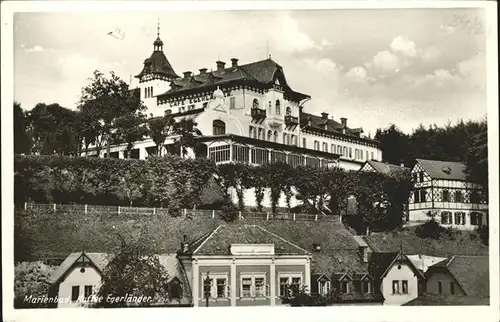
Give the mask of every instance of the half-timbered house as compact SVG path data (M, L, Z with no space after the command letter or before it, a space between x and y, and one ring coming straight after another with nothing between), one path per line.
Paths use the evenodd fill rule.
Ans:
M318 116L306 112L304 105L312 97L292 89L285 76L284 68L270 58L241 65L237 58L232 58L229 67L222 61L216 61L216 69L200 68L198 74L187 70L180 78L163 52L163 43L159 34L153 44L153 53L145 61L141 72L137 75L138 85L135 90L147 108L147 114L157 118L167 114L177 120L184 118L194 119L202 135L198 137L203 145L199 151L189 153L190 157L209 157L217 163L232 162L242 162L257 165L274 162L285 162L295 166L300 165L315 167L339 166L345 169L358 170L367 159L381 160L381 151L377 141L363 135L362 128L348 128L347 118L341 118L339 123L326 113ZM142 159L157 154L156 147L152 139L148 138L134 144L130 157ZM126 150L124 144L110 147L110 157L124 158ZM162 153L169 151L175 138L170 136L165 142ZM107 151L100 151L103 156Z
M480 185L467 180L465 172L465 167L464 163L432 160L417 159L415 165L411 171L411 179L414 183L414 187L409 199L409 223L418 223L428 221L432 215L442 226L468 230L488 224L487 216L488 212L487 196L482 190Z

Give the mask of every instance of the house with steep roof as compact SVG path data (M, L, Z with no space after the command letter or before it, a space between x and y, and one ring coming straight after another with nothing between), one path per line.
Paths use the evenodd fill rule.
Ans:
M416 163L411 171L411 178L414 187L409 199L409 222L415 224L422 223L430 219L430 215L434 216L437 221L444 227L450 227L463 230L470 230L488 224L488 212L487 195L483 191L480 185L467 180L465 169L465 164L458 162L416 159Z
M311 281L310 263L311 259L311 253L287 240L257 225L239 225L234 224L219 226L209 234L191 243L185 243L182 250L178 252L178 257L191 282L192 297L194 306L271 306L283 304L282 299L290 289L293 293L305 287L310 289Z
M396 176L405 174L410 172L412 170L404 166L404 164L400 165L400 166L370 159L366 161L359 171L370 172L376 172L384 175L391 176Z
M225 62L217 60L215 69L200 68L198 72L186 71L179 77L163 51L164 44L158 28L157 37L153 44L153 52L144 62L141 72L137 74L138 84L136 91L147 108L147 114L157 118L169 114L174 120L193 119L201 133L197 137L201 142L199 151L190 151L189 157L208 157L217 163L230 162L240 162L258 165L275 162L283 162L296 166L326 167L337 166L351 170L358 170L368 159L381 160L382 154L378 141L364 135L362 128L349 128L346 118L340 118L340 122L324 113L320 116L308 113L304 105L311 97L292 88L285 76L284 68L270 57L267 59L241 64L237 58L232 58L229 67ZM144 160L148 155L157 155L156 146L150 137L135 144L130 156ZM111 147L110 156L123 158L126 148L124 144ZM168 137L161 149L161 154L173 151L174 137ZM89 154L96 153L91 145Z
M53 303L55 307L62 308L68 308L83 307L96 304L98 291L101 284L103 273L106 267L113 258L112 254L82 251L71 253L49 277L47 281L50 285L49 294L50 298L59 299ZM168 283L165 287L168 303L161 303L166 306L171 305L186 304L190 303L189 284L185 275L180 269L176 254L163 254L158 256L159 262L167 271L169 278Z
M375 290L383 296L384 301L384 305L402 305L418 297L419 292L422 288L424 277L422 273L402 251L397 252L375 252L371 253L369 261L368 270L369 274L375 279Z

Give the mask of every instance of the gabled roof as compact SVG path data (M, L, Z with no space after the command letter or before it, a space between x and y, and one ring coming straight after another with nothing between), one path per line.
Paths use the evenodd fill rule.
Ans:
M400 252L375 252L371 254L368 267L369 274L375 279L380 279L384 278L387 273L392 266L396 263L396 261L400 260L409 265L416 274L418 274L419 278L424 278L421 272L416 268L411 260L404 254Z
M193 251L193 255L230 255L230 246L233 244L274 244L275 255L310 255L310 253L296 245L257 225L235 224L229 225L221 225L202 241L198 247Z
M91 263L101 274L113 258L113 254L100 253L74 252L70 254L49 277L47 281L52 284L57 283L73 266L82 256L84 256L89 259ZM157 256L160 263L166 270L169 276L169 281L177 277L181 282L185 283L186 281L181 272L176 254L162 254Z
M69 255L59 266L49 277L47 281L52 284L58 282L60 278L64 276L69 269L82 257L89 260L92 265L101 272L102 272L109 262L111 257L105 253L96 253L78 252L74 252Z
M454 256L436 264L432 267L439 267L447 269L459 284L467 296L482 297L489 297L489 256ZM429 275L431 272L432 266L429 270Z
M480 297L459 295L439 294L433 294L429 293L420 295L415 299L402 305L405 306L441 306L448 305L453 306L476 305L489 305L490 303L489 297Z
M411 169L409 168L400 166L372 160L369 160L365 162L370 165L376 172L386 175L391 176L400 174L405 173L409 173Z
M416 159L417 163L419 163L431 178L436 179L458 180L463 181L467 180L465 171L466 167L464 163L458 162L446 161L430 160L420 159Z
M271 59L267 59L247 64L234 66L218 70L202 73L179 79L174 79L170 90L158 96L169 96L178 93L186 93L192 90L205 90L209 91L223 85L233 83L237 81L253 85L272 85L275 77L280 78L280 85L284 87L285 91L293 95L300 100L310 97L309 96L292 90L286 82L282 67Z

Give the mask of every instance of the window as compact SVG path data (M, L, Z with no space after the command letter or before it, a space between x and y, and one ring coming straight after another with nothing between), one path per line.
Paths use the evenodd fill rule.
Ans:
M454 283L452 282L449 283L450 287L450 292L452 295L455 294Z
M84 297L87 298L91 296L93 292L93 286L91 285L85 285L84 290Z
M442 294L442 282L440 281L437 282L438 288L438 293L441 294Z
M292 108L288 107L286 109L286 116L291 116L291 109Z
M216 161L214 162L219 162L230 161L230 146L228 145L224 145L222 146L214 147L210 147L209 150L209 157L210 159Z
M402 294L408 294L408 281L406 280L402 280Z
M286 134L286 144L289 145L290 145L290 135L288 134Z
M318 284L318 289L320 294L323 295L328 295L330 292L331 282L329 281L319 281Z
M414 197L414 203L420 203L420 192L419 190L415 190L413 191Z
M253 135L254 127L253 126L249 126L249 137L251 138Z
M80 288L79 286L72 286L71 301L77 301L79 296Z
M462 193L461 191L456 191L455 194L455 200L453 201L458 202L463 202Z
M234 161L247 163L248 161L249 163L249 154L250 148L246 146L244 146L233 144L232 148L233 150L232 160Z
M369 153L367 149L366 151L366 160L370 159L369 158Z
M314 144L314 150L319 150L319 141L316 141L315 139Z
M253 104L252 108L257 109L259 108L259 103L257 99L255 99L253 100Z
M451 212L445 211L444 210L441 214L441 224L451 224L452 222L452 216Z
M266 295L266 291L265 278L263 277L256 277L254 278L255 292L255 296L258 297L265 297Z
M375 153L371 152L371 160L374 160L374 154Z
M342 150L342 146L341 145L337 145L337 153L342 156L343 154Z
M334 153L332 154L336 153L335 146L336 148L335 144L331 144L331 153Z
M352 148L349 148L349 158L352 158Z
M260 148L253 148L251 151L251 163L256 164L265 164L269 162L269 150Z
M422 189L421 191L420 189L420 202L426 202L426 190Z
M215 275L210 274L207 280L207 275L202 275L203 291L203 296L205 299L207 295L212 298L225 298L229 297L228 286L228 282L227 284L228 279L227 275L219 275L215 274Z
M393 279L392 284L392 294L400 294L399 285L399 281L394 281Z
M281 115L280 106L280 101L278 100L276 100L275 106L275 110L277 115Z
M280 285L280 296L284 296L287 288L288 285L292 293L295 292L299 291L302 285L302 277L301 275L293 274L280 274L280 279L279 277Z
M420 172L419 175L420 182L423 182L424 180L424 173L422 172Z
M371 293L371 281L369 280L366 280L362 281L362 293Z
M274 133L274 142L277 142L278 140L278 134L276 130Z
M265 275L243 275L241 279L241 297L264 297L267 295L266 292Z
M465 213L463 212L455 212L455 224L458 225L465 225Z
M418 176L418 174L417 173L413 173L412 176L414 182L417 182Z
M303 138L303 148L306 148L306 138Z
M225 124L223 121L219 120L214 120L213 123L213 135L221 135L225 134Z
M207 108L208 104L208 102L204 102L202 106L203 109Z
M442 201L445 202L449 202L449 191L447 190L443 190L442 193Z
M270 114L272 114L272 103L270 100L268 105L269 113Z
M341 289L341 291L343 294L347 294L349 290L348 287L348 282L346 281L341 281L340 285Z
M224 278L218 278L216 279L217 283L216 288L216 292L217 298L221 298L226 297L226 281L228 281Z
M342 151L343 150L342 156L343 156L347 157L348 155L348 151L347 147L343 147Z
M268 141L272 141L273 134L271 130L269 130L267 134L267 139Z
M481 226L482 222L482 215L481 213L473 212L470 214L471 224L472 225L477 226Z
M258 139L260 139L265 140L264 131L262 128L258 128Z
M324 152L328 152L328 144L324 142L323 142L322 146L323 144L323 150Z
M292 134L291 137L291 144L295 146L297 146L297 138L296 136Z
M153 97L154 96L153 91L153 87L151 87L150 90L150 96Z
M252 296L251 292L252 284L252 279L250 278L243 278L242 281L242 297L250 297Z
M179 109L180 114L181 113L185 112L185 106L181 106Z
M230 109L234 109L236 108L235 103L235 97L230 97Z
M174 279L169 285L169 294L170 298L177 299L178 299L182 298L183 292L181 283L176 279Z

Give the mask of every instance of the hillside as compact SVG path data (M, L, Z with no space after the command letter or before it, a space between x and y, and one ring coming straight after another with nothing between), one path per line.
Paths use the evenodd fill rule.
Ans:
M31 213L25 214L17 213L15 218L17 258L28 261L43 261L58 265L69 253L83 250L91 252L113 252L120 244L120 235L125 241L137 238L141 233L149 245L158 253L172 253L178 251L184 233L191 242L212 231L218 226L226 223L217 219L199 217L191 219L144 215L87 215L64 213ZM323 273L348 270L361 272L366 269L365 264L361 262L357 252L357 245L350 232L342 225L336 222L329 222L265 220L241 220L228 225L249 224L256 224L272 232L313 253L312 271ZM384 251L399 250L401 244L408 254L444 255L449 254L487 254L489 249L478 241L467 238L437 241L419 238L410 230L384 234L377 234L367 237L367 241L375 251ZM312 244L319 244L321 248L320 252L315 252Z

